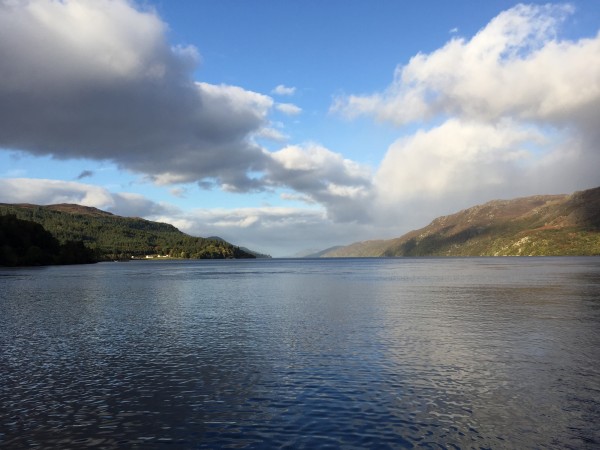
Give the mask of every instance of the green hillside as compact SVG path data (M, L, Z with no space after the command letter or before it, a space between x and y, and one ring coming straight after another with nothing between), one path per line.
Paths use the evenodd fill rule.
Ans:
M104 260L127 259L149 255L159 255L186 258L209 259L238 258L255 258L251 254L225 241L190 236L180 231L172 225L150 221L139 218L131 218L118 216L93 208L67 204L43 206L24 204L0 204L0 215L13 214L19 219L39 223L61 243L69 241L82 241L86 247L94 251L97 257Z
M29 266L63 264L76 264L91 263L96 261L94 252L84 246L82 242L68 241L61 243L38 223L19 219L12 215L0 215L0 266Z
M448 216L439 217L423 228L408 233L396 239L360 242L325 253L325 257L382 256L523 256L600 255L600 187L568 195L557 195L535 196L510 200L496 200L464 210Z

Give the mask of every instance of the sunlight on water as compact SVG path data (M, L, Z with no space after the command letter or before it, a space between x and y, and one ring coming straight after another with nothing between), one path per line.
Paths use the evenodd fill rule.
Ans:
M403 259L192 261L106 263L88 266L0 270L0 447L80 448L84 447L195 448L235 447L346 448L439 448L575 448L600 446L600 258L520 258L440 259Z

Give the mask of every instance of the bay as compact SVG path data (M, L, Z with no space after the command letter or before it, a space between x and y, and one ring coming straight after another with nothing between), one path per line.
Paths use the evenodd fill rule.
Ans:
M185 261L140 261L64 267L0 269L0 447L7 448L416 448L596 448L600 447L600 268L600 257L582 258L441 258Z

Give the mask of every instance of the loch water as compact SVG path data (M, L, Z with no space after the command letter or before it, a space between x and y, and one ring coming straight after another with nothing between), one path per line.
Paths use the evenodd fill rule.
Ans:
M61 267L0 269L0 448L349 448L519 448L600 448L600 258L520 258L290 259L207 261L137 261Z

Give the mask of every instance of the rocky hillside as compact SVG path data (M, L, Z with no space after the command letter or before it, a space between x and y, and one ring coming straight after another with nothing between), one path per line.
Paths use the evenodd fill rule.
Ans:
M496 200L464 210L448 216L439 217L424 228L410 232L396 239L360 242L325 253L323 257L386 256L473 256L600 255L600 187L568 195L544 195L508 200Z

